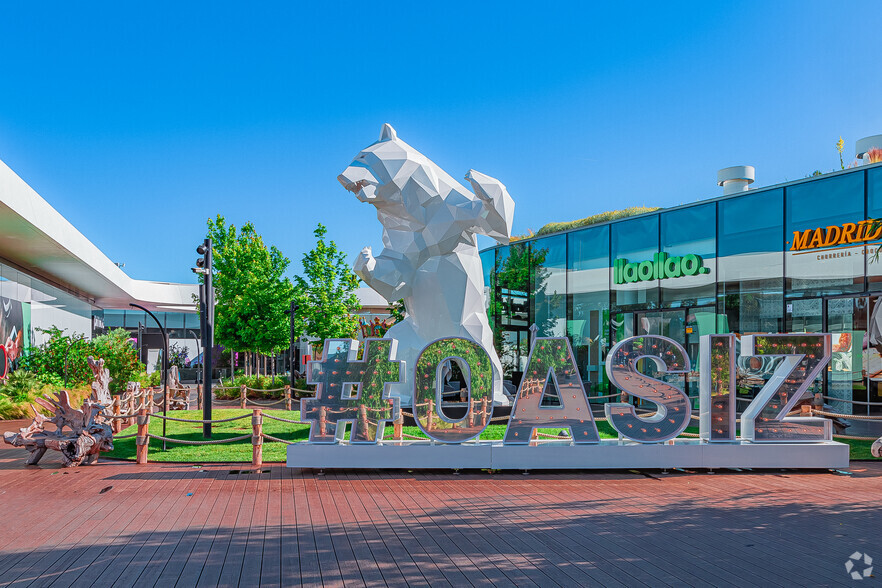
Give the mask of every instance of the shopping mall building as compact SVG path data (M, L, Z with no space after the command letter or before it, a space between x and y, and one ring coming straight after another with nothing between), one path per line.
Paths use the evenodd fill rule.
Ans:
M137 335L140 325L142 359L152 371L162 344L159 328L144 312L129 305L135 303L151 310L168 331L170 340L192 348L190 356L196 355L199 320L193 304L193 295L197 293L197 285L138 280L130 277L8 167L0 161L0 340L11 363L30 345L40 344L46 337L42 330L57 326L70 334L81 334L87 337L103 333L106 329L122 327Z
M719 181L725 192L721 197L486 249L481 253L490 315L502 352L506 377L517 382L526 362L530 325L536 324L539 336L567 336L571 340L589 397L609 393L603 365L609 347L627 337L640 334L661 334L682 343L690 355L693 372L686 377L687 393L698 397L698 338L711 333L832 332L834 357L825 375L816 382L815 391L823 392L837 413L852 414L882 413L882 258L877 252L882 239L882 226L871 219L882 219L882 164L863 164L854 168L759 189L747 189L753 178L753 167L742 166L720 170ZM752 397L773 372L775 358L739 358L739 394ZM872 139L882 140L879 136L858 142L858 157L865 157Z

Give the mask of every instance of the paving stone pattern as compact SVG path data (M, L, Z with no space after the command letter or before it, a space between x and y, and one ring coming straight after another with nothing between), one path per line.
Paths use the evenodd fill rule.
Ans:
M24 467L26 451L0 446L0 513L5 540L0 553L0 586L400 586L407 585L458 586L476 585L525 586L688 586L853 585L844 563L857 550L882 562L879 532L882 527L882 463L854 462L848 475L823 471L734 472L623 472L500 473L300 471L273 464L256 473L250 465L140 465L104 460L94 466L62 470L60 459L47 457L36 467Z

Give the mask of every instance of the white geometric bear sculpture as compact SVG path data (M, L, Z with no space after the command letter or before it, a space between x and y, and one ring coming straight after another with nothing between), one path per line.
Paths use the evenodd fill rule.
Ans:
M394 129L385 123L379 141L364 149L337 179L361 201L373 204L383 227L383 252L375 258L369 246L362 250L354 266L355 273L389 302L405 299L406 319L391 328L385 336L398 340L397 358L407 362L403 383L391 385L392 394L401 398L402 407L412 405L413 370L419 353L426 345L439 338L464 337L480 343L488 352L495 368L494 399L497 404L508 405L509 401L503 393L501 364L496 353L484 302L484 284L476 237L480 232L505 245L510 241L514 204L503 183L471 169L465 177L474 189L474 195L420 152L398 138Z

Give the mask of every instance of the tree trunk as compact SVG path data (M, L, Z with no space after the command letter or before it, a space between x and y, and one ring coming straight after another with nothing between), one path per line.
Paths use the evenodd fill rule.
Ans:
M230 352L231 356L231 384L235 384L235 353L231 348Z

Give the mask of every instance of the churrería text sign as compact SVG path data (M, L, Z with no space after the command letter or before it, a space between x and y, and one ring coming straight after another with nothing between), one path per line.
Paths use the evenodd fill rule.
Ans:
M700 342L699 438L709 443L823 442L832 440L831 422L824 418L787 416L831 358L830 334L775 334L744 336L741 341L743 355L781 357L776 371L741 415L740 436L736 435L735 370L735 335L702 335ZM323 360L309 362L308 382L316 385L316 397L301 401L301 419L310 424L310 444L338 444L345 439L346 424L352 424L349 444L377 444L383 437L384 425L402 417L398 398L390 397L389 386L404 379L405 364L395 359L396 341L389 339L367 339L362 357L358 353L358 342L349 340L327 340ZM647 335L628 338L616 344L606 356L606 374L614 386L647 404L639 415L631 403L611 403L604 405L608 422L622 437L643 444L662 444L680 435L692 422L692 401L681 388L680 375L693 371L689 356L679 343L663 336ZM479 343L460 337L432 341L420 354L414 375L413 414L420 429L431 439L442 444L459 444L477 438L492 420L494 366ZM536 429L568 429L572 445L597 444L601 442L569 339L535 337L503 440L503 445L529 445ZM467 383L455 403L444 403L444 379L455 362ZM452 405L459 409L459 414L447 414Z

